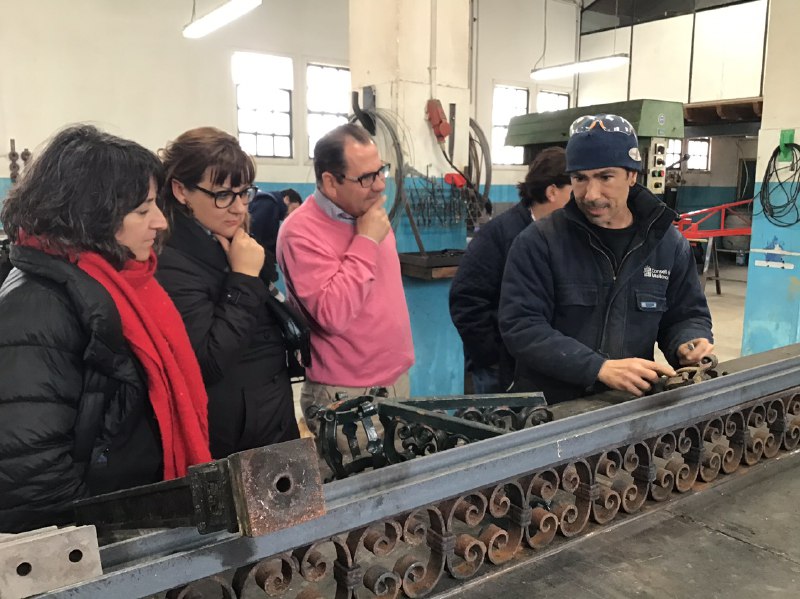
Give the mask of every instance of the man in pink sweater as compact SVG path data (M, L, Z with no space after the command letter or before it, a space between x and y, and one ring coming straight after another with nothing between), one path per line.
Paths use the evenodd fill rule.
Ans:
M324 406L334 401L336 392L346 392L350 398L363 394L372 386L386 387L391 397L407 398L410 394L408 371L414 362L410 323L402 282L395 238L384 205L385 178L390 166L382 162L377 147L364 129L352 123L336 128L318 141L313 155L317 189L313 195L285 220L278 234L277 257L287 284L287 297L310 319L312 364L307 368L301 399L303 413L311 405ZM307 419L308 427L316 433L316 422Z

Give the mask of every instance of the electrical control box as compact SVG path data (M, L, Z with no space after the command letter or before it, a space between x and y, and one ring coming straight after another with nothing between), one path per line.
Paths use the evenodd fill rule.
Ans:
M649 141L649 147L646 154L647 158L646 171L646 186L653 194L664 194L666 185L666 169L668 165L666 164L667 138L653 137Z

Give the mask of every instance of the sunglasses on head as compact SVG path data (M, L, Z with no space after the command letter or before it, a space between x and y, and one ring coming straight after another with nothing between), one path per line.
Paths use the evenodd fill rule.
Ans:
M570 137L575 134L589 131L596 128L609 132L617 132L629 135L635 135L635 131L631 123L624 118L616 115L601 114L599 115L587 115L577 118L571 125L569 131Z

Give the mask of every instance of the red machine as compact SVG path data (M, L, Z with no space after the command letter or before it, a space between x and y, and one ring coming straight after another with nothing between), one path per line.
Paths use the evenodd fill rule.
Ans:
M716 238L730 236L751 236L751 222L750 214L745 212L743 208L750 206L754 199L749 199L684 213L682 213L675 225L687 240L702 240L706 242L703 260L702 278L703 282L709 279L715 280L716 294L721 294L720 274L715 243ZM714 229L700 229L701 225L716 216L719 216L719 227ZM737 226L729 227L726 220L730 215L738 218ZM707 275L713 257L714 275ZM740 226L742 219L746 222L746 226Z
M753 199L748 199L717 206L693 211L681 214L679 219L676 223L678 230L689 240L714 238L735 235L751 235L751 225L743 227L739 226L731 228L726 226L726 216L732 215L742 219L743 214L741 209L752 204ZM700 229L701 225L715 216L719 216L720 221L718 229Z

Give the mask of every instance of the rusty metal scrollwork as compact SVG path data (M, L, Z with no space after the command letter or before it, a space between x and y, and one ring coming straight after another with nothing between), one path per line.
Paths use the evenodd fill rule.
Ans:
M421 597L431 593L445 576L458 582L480 575L487 570L585 532L590 519L601 526L640 511L646 501L665 502L726 475L796 448L800 429L800 395L791 392L754 401L684 426L595 454L553 465L397 516L238 569L230 585L218 576L171 591L170 599L203 597L206 588L231 599L243 599L246 588L261 588L265 595L309 599L321 597L354 598L365 592L384 598Z

